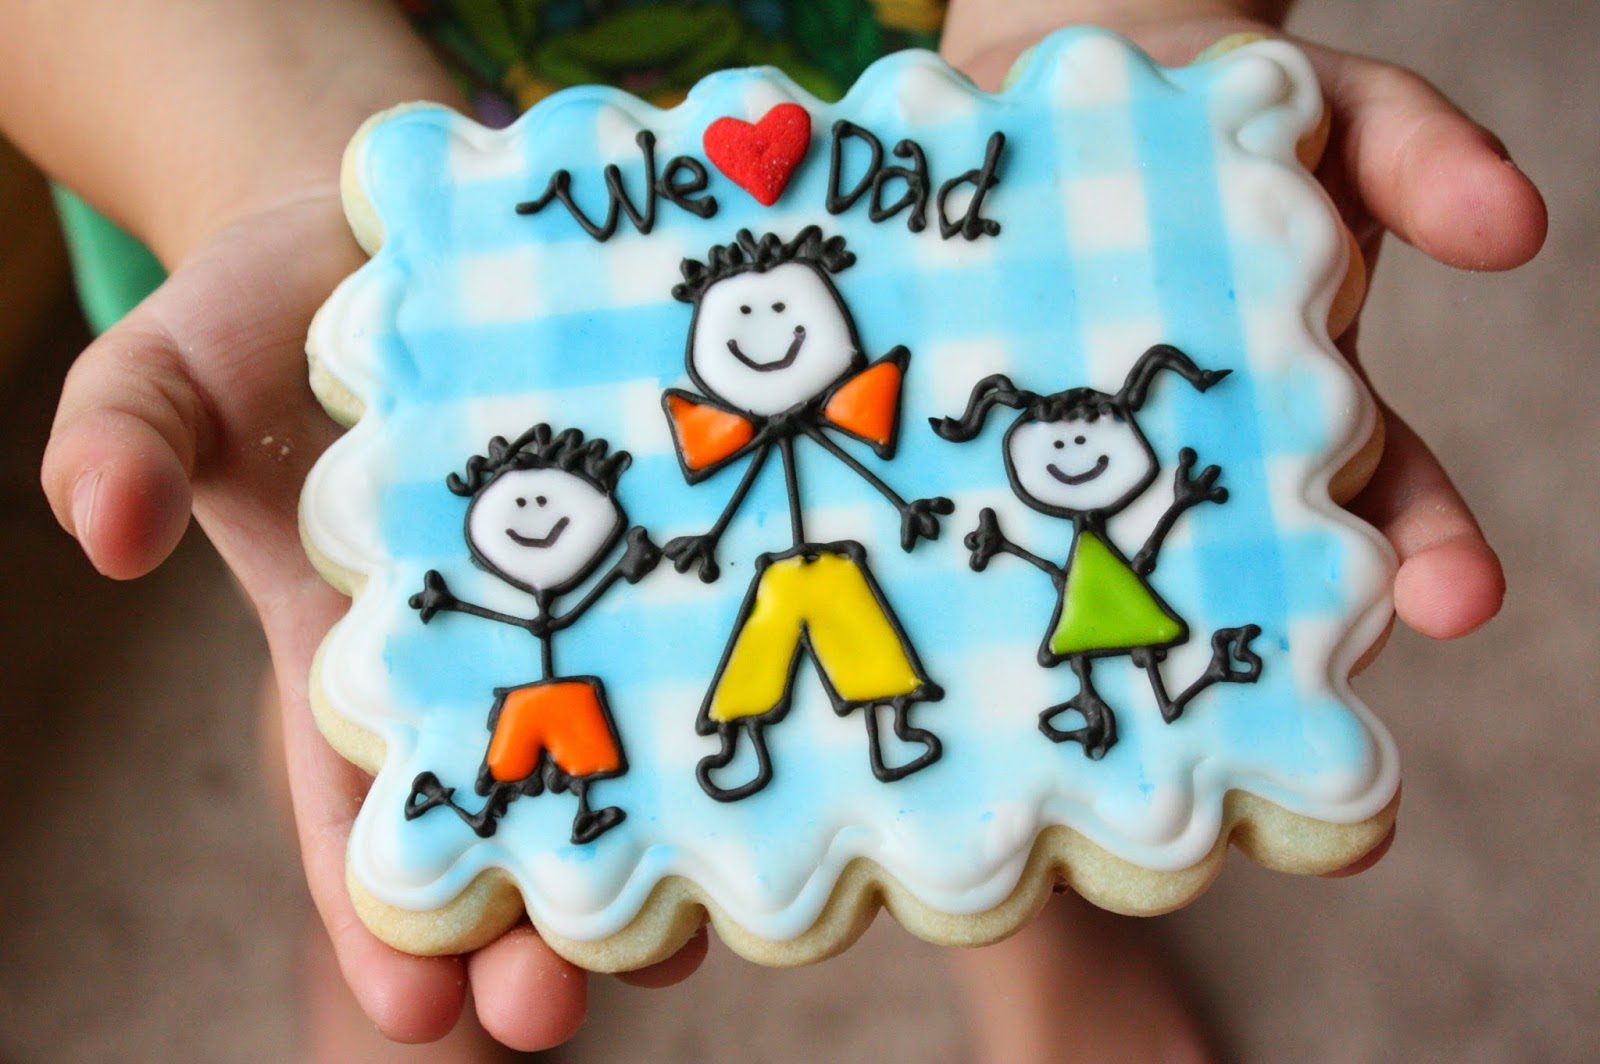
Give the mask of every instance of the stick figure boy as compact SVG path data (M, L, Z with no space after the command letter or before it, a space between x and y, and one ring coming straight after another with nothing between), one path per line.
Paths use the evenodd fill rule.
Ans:
M1183 512L1204 502L1225 503L1229 492L1216 484L1221 470L1211 464L1194 477L1195 451L1182 449L1174 478L1174 500L1130 563L1107 535L1106 521L1141 496L1159 473L1154 450L1134 420L1157 373L1172 370L1204 393L1232 371L1201 370L1186 354L1168 344L1150 347L1134 364L1116 395L1082 387L1048 395L1019 390L1002 374L979 380L961 417L931 419L937 435L957 443L975 439L995 405L1023 411L1004 435L1005 466L1014 492L1033 510L1072 521L1075 538L1066 564L1057 566L1003 536L994 509L982 509L977 529L965 537L973 570L982 571L997 553L1009 553L1046 572L1059 591L1057 603L1037 659L1043 668L1069 662L1080 683L1077 696L1041 711L1039 727L1053 742L1078 741L1091 759L1101 759L1116 741L1115 716L1091 682L1091 664L1095 658L1125 655L1145 671L1165 722L1175 722L1192 699L1215 683L1255 683L1262 665L1249 643L1262 630L1254 624L1217 630L1211 638L1213 657L1206 671L1175 696L1169 695L1159 666L1170 648L1188 641L1188 627L1144 579L1154 571L1162 542ZM1063 731L1051 722L1071 709L1085 720L1081 727Z
M705 582L718 579L715 548L774 448L782 455L793 541L787 549L758 556L755 576L695 726L701 735L719 734L722 748L699 763L696 774L703 789L718 801L734 801L761 790L773 776L763 728L782 719L789 707L802 648L809 650L838 715L864 709L872 772L883 782L895 781L936 761L942 748L934 733L909 725L908 711L915 702L940 700L944 691L929 679L869 568L864 546L854 541L819 543L807 539L794 450L796 437L809 438L867 483L899 512L902 549L939 535L939 518L954 509L948 498L905 500L828 434L836 431L867 444L881 460L894 456L901 390L910 352L900 346L868 366L850 314L829 277L855 262L839 236L827 239L812 225L787 242L741 230L734 243L713 247L705 263L686 259L674 297L695 306L686 358L689 377L703 394L670 389L663 400L684 475L691 485L748 456L747 470L709 532L671 540L663 549L680 573L695 567ZM741 729L749 734L759 764L755 777L743 785L724 789L710 775L733 762ZM902 766L885 765L875 706L892 707L894 734L924 751Z
M533 596L533 616L518 617L456 599L437 570L425 573L423 590L408 600L426 624L441 612L459 612L525 629L541 646L542 679L497 691L488 722L492 736L474 788L486 801L476 813L461 807L431 771L417 775L404 812L409 820L441 805L450 808L480 836L489 837L514 797L571 791L578 802L570 839L575 844L589 843L625 818L617 806L590 810L587 791L594 782L625 773L626 762L598 676L555 677L552 635L575 624L620 578L635 584L653 570L661 555L641 527L626 528L626 517L615 496L617 480L632 460L627 452L608 453L608 444L571 428L556 435L541 423L508 444L502 436L491 439L486 455L469 459L464 475L450 474L448 490L471 499L464 533L474 561L500 580ZM581 584L622 537L627 542L618 560L566 614L555 613L557 598Z

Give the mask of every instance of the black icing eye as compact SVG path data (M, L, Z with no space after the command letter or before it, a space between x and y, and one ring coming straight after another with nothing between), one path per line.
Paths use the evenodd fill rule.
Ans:
M740 312L745 315L750 315L752 308L748 305L741 305Z
M1074 438L1074 442L1079 445L1082 445L1086 443L1086 437L1082 435L1079 435Z
M786 304L780 301L772 304L772 309L774 312L781 313L786 309Z
M543 507L547 504L547 498L541 495L535 497L536 506Z
M1055 449L1063 449L1065 446L1064 440L1057 439L1052 442Z
M515 501L517 506L521 508L526 506L527 502L526 498L522 497L517 497Z

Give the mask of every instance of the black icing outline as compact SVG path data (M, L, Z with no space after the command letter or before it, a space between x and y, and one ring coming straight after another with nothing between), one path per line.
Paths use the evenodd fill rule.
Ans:
M763 729L787 714L802 649L816 661L805 631L791 660L784 698L771 711L720 724L709 719L711 701L754 605L761 577L773 562L794 556L817 557L825 553L844 554L858 566L921 684L912 693L867 704L842 699L818 670L836 713L843 715L862 707L866 710L870 766L877 779L891 783L936 762L942 755L942 743L932 731L910 725L909 708L917 702L942 700L945 691L929 678L909 638L868 566L865 546L850 540L821 544L806 541L804 511L793 447L796 436L811 438L882 495L902 516L902 548L910 552L920 538L936 539L940 532L938 517L953 513L953 503L944 497L908 501L826 434L830 430L858 440L862 438L823 419L821 412L839 388L870 367L863 355L853 315L829 277L856 261L840 237L824 238L820 226L807 226L788 242L771 233L757 239L748 229L739 231L734 242L713 247L704 262L685 260L680 268L684 281L673 289L674 297L695 307L684 357L688 376L702 394L671 388L663 395L663 410L676 441L668 400L675 397L717 408L746 419L756 428L752 439L733 454L701 470L691 470L677 447L680 470L692 486L749 454L749 466L711 529L702 535L676 537L661 548L680 574L694 566L705 583L720 577L715 548L775 446L782 457L793 544L786 550L758 555L754 575L695 724L698 734L721 736L720 750L701 759L695 773L701 788L715 800L730 803L752 795L771 783L773 768ZM693 349L702 296L716 282L750 271L765 271L790 262L805 263L818 273L844 321L855 355L841 374L817 394L776 415L765 417L735 407L716 394L694 370ZM894 713L893 730L901 740L923 744L924 751L907 764L890 767L884 762L875 705L888 704ZM759 765L754 778L736 787L721 787L710 775L734 761L740 732L749 734ZM864 440L885 461L895 453L900 417L898 396L893 433L887 445ZM905 374L911 353L899 345L874 364L893 362Z
M469 459L464 476L452 473L446 483L451 493L471 497L463 533L474 562L503 582L532 595L536 609L531 617L519 617L455 598L439 571L429 569L424 576L424 588L407 600L426 625L440 612L456 612L521 628L533 636L540 646L541 677L528 684L497 688L487 724L492 737L507 695L519 689L555 681L590 683L595 688L602 716L618 750L618 768L575 776L556 766L548 749L542 750L530 775L514 781L495 781L489 768L487 749L475 783L475 792L486 799L478 811L470 811L454 801L455 788L445 787L431 770L416 775L403 811L409 821L436 807L448 807L481 837L491 837L512 799L549 792L574 794L578 801L570 838L573 844L588 844L625 819L626 811L614 806L591 810L586 789L594 782L619 776L627 771L627 759L602 681L596 676L556 677L552 636L576 624L620 579L636 585L656 567L662 555L641 526L627 527L626 515L616 495L616 482L632 461L627 451L610 452L604 439L588 439L576 428L556 434L542 422L510 442L499 436L491 439L486 455ZM471 513L484 492L508 471L553 467L584 479L616 504L617 520L602 543L572 578L547 588L530 586L508 576L480 554L470 534ZM558 598L588 579L622 538L627 546L608 571L564 614L555 613Z
M803 628L788 666L784 697L770 711L719 724L710 718L711 703L746 623L754 610L762 577L772 563L797 557L813 560L826 554L845 555L857 566L919 680L919 686L909 694L864 702L842 698L819 667L816 671L836 715L842 717L862 709L868 736L870 767L875 777L885 783L898 781L936 762L942 755L942 741L931 730L911 726L908 712L915 703L942 701L945 691L930 677L868 565L865 546L852 540L826 543L798 543L784 551L763 553L756 558L754 574L694 726L701 736L719 735L722 743L717 753L702 758L696 768L696 780L708 796L723 803L741 800L767 787L774 775L764 729L783 720L793 705L793 689L801 660L807 656L817 661L808 631ZM733 788L720 787L710 775L731 763L737 752L737 738L741 730L749 735L757 751L758 769L752 780ZM902 741L922 744L925 750L907 763L891 767L884 763L876 707L887 704L894 714L892 729Z
M651 130L641 130L634 136L643 158L645 177L644 208L637 207L623 183L621 167L614 163L604 166L602 173L607 193L606 217L602 223L595 223L575 200L571 192L572 173L564 168L555 171L540 196L514 204L514 212L520 216L531 216L539 213L553 201L559 202L585 233L598 242L606 242L614 236L624 214L640 234L649 234L657 223L657 199L663 199L703 219L713 216L719 207L716 198L710 195L697 196L710 186L709 170L699 160L687 155L673 156L658 173L655 148L656 136ZM678 177L680 171L688 171L689 179L686 183Z
M972 570L982 572L998 553L1012 554L1048 575L1059 593L1036 658L1047 669L1067 661L1080 682L1076 696L1039 712L1039 728L1052 742L1079 742L1089 759L1101 759L1117 741L1115 711L1096 692L1091 677L1092 662L1099 658L1126 656L1145 671L1165 723L1176 722L1192 699L1215 683L1255 683L1263 665L1250 643L1262 630L1255 624L1220 629L1212 635L1213 658L1205 671L1174 697L1169 693L1159 667L1170 649L1189 640L1190 628L1146 580L1144 589L1179 626L1178 635L1163 643L1057 654L1049 648L1065 604L1065 585L1072 561L1085 535L1092 535L1142 580L1156 569L1158 551L1180 515L1203 502L1226 503L1229 491L1217 485L1222 469L1212 464L1193 476L1197 453L1187 446L1181 450L1173 478L1174 498L1132 560L1108 537L1107 521L1145 492L1160 472L1157 456L1133 416L1143 407L1155 377L1163 370L1176 372L1200 392L1208 391L1233 371L1200 369L1187 354L1169 344L1155 344L1136 359L1119 391L1112 395L1085 386L1047 395L1020 389L1000 373L980 380L973 388L966 409L958 417L930 418L934 433L951 442L968 442L980 435L989 414L998 405L1021 411L1002 439L1005 467L1012 492L1032 510L1072 521L1075 539L1067 559L1060 567L1005 537L993 508L980 510L978 526L964 538ZM1078 511L1042 501L1026 492L1016 472L1011 445L1012 436L1026 423L1101 418L1110 416L1127 425L1147 455L1149 471L1129 491L1101 508ZM1065 730L1054 726L1055 717L1074 710L1083 718L1083 726Z
M891 460L897 451L903 405L903 388L897 394L889 439L882 443L860 435L835 423L830 423L828 427L833 431L867 445L880 459ZM902 385L909 365L910 355L909 349L903 345L897 345L882 357L851 373L848 377L837 382L826 392L821 401L821 408L825 410L836 394L855 379L881 365L890 364L896 365L901 375Z
M999 166L1007 137L997 130L986 140L983 163L934 187L926 152L918 142L906 137L896 142L889 154L912 165L886 165L883 143L871 130L842 118L831 126L828 174L824 205L829 214L840 215L867 196L869 221L882 224L909 208L907 228L915 234L926 229L929 204L933 205L942 240L959 236L969 241L1000 234L1001 224L981 215L986 195L999 183ZM851 190L842 189L845 144L850 138L865 143L870 156L865 170ZM948 197L961 185L973 185L974 193L961 217L953 222L947 214ZM903 182L906 189L891 203L883 203L884 188L894 179Z

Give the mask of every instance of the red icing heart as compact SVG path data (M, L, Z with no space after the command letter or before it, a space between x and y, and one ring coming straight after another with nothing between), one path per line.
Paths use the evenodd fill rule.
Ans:
M811 117L804 107L794 103L783 103L772 107L756 124L730 117L720 118L710 124L704 132L702 143L708 158L724 174L766 207L777 201L810 146Z

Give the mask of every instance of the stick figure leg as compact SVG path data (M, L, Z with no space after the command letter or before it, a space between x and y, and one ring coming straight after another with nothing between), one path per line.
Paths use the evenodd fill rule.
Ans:
M1082 745L1086 756L1093 760L1099 760L1117 741L1114 710L1097 694L1091 679L1091 660L1087 655L1077 654L1067 658L1079 680L1080 686L1079 692L1069 700L1046 708L1039 714L1039 729L1055 743L1077 742ZM1051 723L1054 718L1067 711L1076 711L1085 719L1082 727L1065 730L1056 727Z
M770 783L773 773L764 733L764 722L756 717L720 724L716 729L721 741L719 752L703 757L696 767L696 778L705 792L717 801L734 802L759 791ZM737 787L727 788L720 786L711 779L711 773L724 768L732 762L737 754L738 737L740 730L747 730L753 743L758 763L757 773L751 780Z
M415 778L403 812L407 820L411 820L436 807L449 808L480 837L487 838L495 834L498 820L503 817L511 800L523 792L519 785L496 782L482 792L486 798L484 805L474 813L453 800L454 788L444 787L432 771L424 771Z
M577 808L572 825L571 842L576 845L589 843L625 819L625 811L614 805L591 811L588 803L587 790L590 781L578 777L568 780L567 788L577 797Z
M1176 722L1192 699L1216 683L1255 683L1260 676L1262 661L1249 644L1261 631L1259 626L1251 624L1246 626L1220 629L1213 634L1211 641L1213 655L1207 669L1193 682L1176 696L1169 696L1160 669L1166 652L1144 648L1135 651L1131 655L1135 663L1145 669L1164 720L1168 723Z
M903 697L892 700L893 716L892 727L896 736L903 742L923 745L923 752L910 761L898 766L889 767L884 762L876 706L862 706L869 740L869 757L873 775L882 782L893 782L906 777L937 761L942 754L942 744L938 736L928 729L912 726L907 719L911 706L921 699Z

